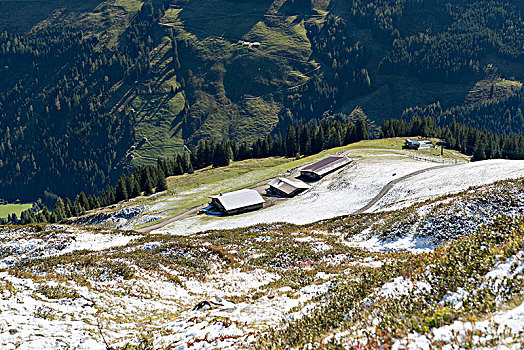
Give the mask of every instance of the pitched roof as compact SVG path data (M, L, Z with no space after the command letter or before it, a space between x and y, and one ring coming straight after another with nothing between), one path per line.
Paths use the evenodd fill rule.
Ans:
M414 139L406 139L405 142L409 144L420 144L420 142L418 140Z
M349 158L341 156L330 156L314 163L308 165L299 170L306 171L315 173L321 176L328 173L333 170L348 164L352 161Z
M277 178L269 182L269 186L273 187L287 194L291 194L297 190L301 189L304 190L308 189L311 187L309 185L301 181L296 181L285 178Z
M215 196L211 196L212 199L216 199L219 201L226 211L247 207L259 204L263 204L265 202L261 195L255 190L247 189L243 189L236 191L227 193Z

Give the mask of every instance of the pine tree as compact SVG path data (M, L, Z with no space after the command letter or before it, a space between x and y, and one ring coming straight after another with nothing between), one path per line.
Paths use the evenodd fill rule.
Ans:
M215 144L215 146L212 159L212 163L213 167L218 167L225 166L229 165L230 159L230 157L232 154L231 148L220 142Z
M72 217L74 215L73 210L73 204L72 204L70 199L68 198L67 197L64 203L65 210L65 214L66 218Z
M43 206L45 207L42 209L41 213L45 219L44 223L45 222L50 222L51 214L47 208L47 207Z
M166 178L162 176L161 175L158 179L156 186L156 192L162 192L167 190L168 188Z
M356 130L356 135L358 140L365 140L369 139L369 133L368 129L367 124L364 119L358 119L356 122L355 126Z
M84 192L82 191L78 196L78 199L80 206L86 210L89 210L90 208L89 202Z
M297 154L296 139L296 135L295 128L291 125L290 125L287 130L286 139L286 156L289 157L293 157Z
M143 189L146 194L149 195L153 193L153 187L152 180L151 176L147 176L145 180L144 188Z
M134 182L133 183L132 188L131 198L135 198L141 195L141 190L140 185L135 176L134 175L130 177L130 181Z
M65 218L66 218L66 214L65 205L63 201L59 196L53 208L53 214L55 215L56 221L57 223Z
M478 161L487 159L486 158L486 156L484 146L482 141L481 143L480 139L475 145L473 155L473 160Z
M129 198L128 195L126 184L124 177L120 177L117 184L115 191L115 201L118 202L125 200Z
M282 156L285 154L284 149L282 134L279 132L276 139L273 143L273 147L271 152L273 156Z

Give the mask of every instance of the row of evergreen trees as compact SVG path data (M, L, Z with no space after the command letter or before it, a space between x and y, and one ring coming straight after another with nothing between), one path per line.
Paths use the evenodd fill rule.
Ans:
M246 142L238 143L234 141L220 142L201 140L192 154L191 158L193 166L197 169L211 165L215 167L228 165L230 160L243 160L253 158L263 158L273 156L280 156L295 157L299 155L306 156L317 153L323 150L338 147L369 138L368 124L361 118L354 123L329 119L325 119L318 123L300 124L295 126L290 125L287 130L285 139L279 132L275 137L269 134L264 138L259 138L250 144Z
M245 142L240 144L233 141L226 141L218 142L201 140L193 151L175 155L168 159L158 159L156 166L142 166L135 169L132 173L123 175L119 179L116 186L109 186L97 196L90 195L86 196L83 191L72 201L68 198L63 199L58 197L51 212L45 206L41 211L39 207L32 208L22 213L19 219L14 213L6 219L0 219L0 224L26 224L38 222L47 222L54 223L59 222L67 218L81 215L89 210L114 204L124 200L167 190L166 177L188 173L193 173L195 169L201 169L209 166L220 167L229 165L231 160L242 160L250 158L263 158L273 156L280 156L297 157L301 155L307 156L329 148L337 147L369 138L367 123L362 118L353 123L346 123L336 120L328 119L318 123L312 123L305 125L289 126L285 139L279 134L275 137L268 135L264 138L260 138L249 144Z
M419 136L440 138L445 140L446 147L472 156L474 160L499 159L497 158L512 159L524 159L524 136L513 133L499 135L493 132L486 130L482 131L473 127L458 123L454 119L449 125L443 126L439 126L433 117L413 117L410 122L400 119L391 119L383 122L380 136L385 138L390 137L407 136Z

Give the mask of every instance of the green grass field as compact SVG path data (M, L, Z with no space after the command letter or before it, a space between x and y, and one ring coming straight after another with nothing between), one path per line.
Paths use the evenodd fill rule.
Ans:
M31 208L33 204L3 204L5 205L0 205L0 218L7 218L9 214L10 215L14 213L19 217L21 213L22 212Z

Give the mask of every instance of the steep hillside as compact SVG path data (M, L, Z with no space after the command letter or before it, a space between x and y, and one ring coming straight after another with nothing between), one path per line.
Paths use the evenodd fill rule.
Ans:
M456 347L517 349L523 346L524 315L522 303L523 263L522 180L513 180L475 188L403 209L383 213L350 215L300 226L288 224L258 225L243 229L210 231L187 236L147 234L56 225L1 228L0 294L4 301L0 304L0 344L7 349L24 349L62 346L83 349L130 349L198 348L205 349L238 348L273 349L315 347L334 348L411 348L415 349Z
M521 2L517 1L404 0L393 3L389 1L268 0L264 1L160 0L145 3L139 0L53 1L35 4L31 2L1 2L0 7L0 72L5 82L0 89L0 144L1 198L30 200L55 194L73 197L79 192L94 193L115 182L120 174L133 166L154 163L158 157L168 157L203 138L252 140L271 132L284 132L290 123L306 122L339 113L342 120L364 117L379 123L385 118L400 116L405 108L439 103L440 108L480 108L487 102L497 104L486 123L481 118L470 121L477 127L521 133L522 95L515 94L522 88L524 39Z

